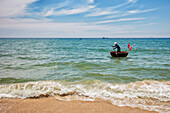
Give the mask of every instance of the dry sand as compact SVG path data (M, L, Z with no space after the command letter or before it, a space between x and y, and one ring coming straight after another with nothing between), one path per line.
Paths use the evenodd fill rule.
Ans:
M24 99L10 99L8 98L0 99L0 113L156 113L154 112L148 111L140 109L140 108L122 107L116 106L112 104L108 101L98 99L94 101L82 101L78 100L70 101L66 101L58 100L54 97L42 97L44 98L40 98L34 99L36 98Z

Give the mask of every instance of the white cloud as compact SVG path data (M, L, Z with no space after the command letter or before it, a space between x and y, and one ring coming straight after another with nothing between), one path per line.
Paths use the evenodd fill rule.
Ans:
M52 8L48 11L47 12L44 16L47 17L45 16L50 16L56 14L54 12L54 8Z
M56 11L58 9L66 6L69 5L69 1L64 1L66 2L56 3L58 4L49 5L49 6L44 8L44 10L41 14L44 16L49 16L53 15L55 9Z
M94 0L88 0L88 3L94 3Z
M139 0L128 0L129 3L135 3Z
M115 9L125 6L129 4L129 2L124 2L126 3L120 4L109 8L111 9Z
M106 15L115 14L119 12L120 11L114 11L106 10L102 10L98 8L99 9L95 9L95 11L84 16L87 16L85 17L97 16L101 16Z
M122 14L110 16L105 17L105 19L114 18L116 18L126 16L140 13L144 13L157 10L158 9L148 9L144 10L132 10L125 12Z
M127 28L126 26L118 26L102 25L98 25L91 23L58 23L52 22L48 20L44 20L26 19L3 19L1 17L0 22L0 29L2 29L6 30L4 34L1 30L0 33L0 37L41 37L39 38L48 37L75 37L97 37L108 36L112 36L113 33L123 33L127 32L126 29L127 31L130 27ZM13 32L11 35L10 30L11 29L16 32Z
M151 25L155 25L159 23L146 23L148 24L144 24L150 26Z
M168 31L162 32L156 33L154 33L158 31L151 31L138 29L142 26L138 25L112 25L97 25L93 23L58 23L52 22L49 20L45 20L25 19L14 19L4 18L0 18L0 37L6 37L11 38L9 37L24 38L22 37L29 38L63 38L61 37L70 38L89 38L91 37L96 38L100 38L104 36L107 37L117 37L115 38L122 37L130 38L137 37L169 37L170 35ZM129 20L127 21L134 20L138 20L136 19L122 19L116 21L122 21ZM167 33L167 34L164 33L168 32Z
M106 16L113 15L112 17L113 18L117 17L121 17L135 14L148 12L156 10L156 9L137 10L133 8L133 4L137 2L137 0L126 0L126 2L112 7L98 8L97 8L99 5L94 4L94 0L83 0L84 4L78 4L83 2L77 2L73 4L75 5L71 5L73 1L68 0L64 0L65 2L47 5L42 12L38 12L39 16L36 12L29 13L31 17L39 18L40 20L33 19L29 18L19 18L19 16L24 16L28 13L26 12L29 4L39 0L0 0L0 37L8 36L15 37L41 37L39 38L46 37L100 37L107 36L109 37L118 35L119 36L130 37L135 35L135 32L140 31L141 29L139 24L133 26L131 25L128 26L124 25L119 26L121 25L114 26L116 25L104 24L106 23L117 22L130 21L134 21L143 20L146 18L126 18L111 20L100 21L92 23L71 23L53 22L56 20L44 19L43 20L45 14L45 17L55 15L55 16L62 15L70 15L84 13L85 17L90 17L106 15ZM154 25L158 23L154 23L150 22L152 23L145 23L140 26L145 26ZM132 10L128 10L130 11L125 10L123 10L130 6ZM145 30L148 32L147 37L150 31ZM139 32L135 37L139 34L141 35ZM115 9L119 11L117 11L113 10ZM14 18L9 18L11 17L16 17ZM90 19L92 18L88 18L86 19ZM72 6L74 7L69 7ZM68 20L63 20L66 21ZM90 21L92 20L87 20Z
M148 9L146 10L132 10L125 13L124 15L127 15L140 13L148 12L156 10L157 9Z
M91 13L85 16L96 16L107 15L111 14L109 15L118 13L121 11L114 11L112 10L116 9L127 6L129 3L134 3L138 1L136 0L127 0L129 1L115 6L106 8L107 9L109 10L102 11L98 11ZM105 18L112 18L121 16L119 15L113 15L115 16L109 16Z
M77 8L71 9L63 9L59 11L54 11L54 9L49 10L45 15L45 16L49 16L56 15L54 16L63 15L69 15L82 13L87 12L91 9L92 9L96 6L92 5L88 5L90 6L85 6Z
M142 20L146 18L125 18L123 19L119 19L113 20L109 20L96 22L96 24L110 23L113 22L128 21L131 21Z
M38 0L0 0L0 17L11 17L23 15L25 14L25 11L29 3L30 4L34 2Z

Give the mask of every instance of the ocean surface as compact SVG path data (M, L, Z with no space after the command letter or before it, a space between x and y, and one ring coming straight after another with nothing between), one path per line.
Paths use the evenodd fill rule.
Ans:
M105 39L76 38L42 39L1 39L0 40L0 98L23 98L49 96L68 96L69 101L69 96L73 95L78 97L76 99L92 101L96 98L99 98L109 100L115 105L137 107L148 110L161 112L170 112L170 39L152 39L154 38L146 39L131 38ZM122 51L128 51L128 43L134 46L126 58L115 58L110 56L110 51L113 51L112 46L117 41Z

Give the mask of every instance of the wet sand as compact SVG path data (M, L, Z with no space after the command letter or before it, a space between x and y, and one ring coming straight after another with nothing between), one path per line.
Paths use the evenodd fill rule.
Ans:
M94 101L84 101L78 100L68 101L58 100L54 97L41 97L43 98L38 98L20 99L14 99L6 98L0 99L0 112L3 113L157 113L155 112L147 111L139 108L123 107L116 106L111 103L110 102L105 100L97 99Z

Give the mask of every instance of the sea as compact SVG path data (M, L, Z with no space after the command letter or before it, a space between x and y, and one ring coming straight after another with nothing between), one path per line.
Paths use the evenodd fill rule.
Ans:
M61 97L66 96L65 101L70 101L74 99L69 97L74 96L76 100L93 101L97 98L111 101L112 104L120 106L124 106L137 107L151 111L156 111L162 113L166 113L170 112L170 38L0 38L0 98L20 98L24 99L29 98L34 98L54 96L58 99ZM128 56L120 58L110 56L110 51L114 51L112 47L116 41L122 49L120 50L129 52ZM130 48L133 44L132 50L130 52L127 45L130 43Z

